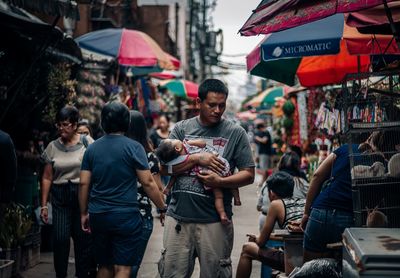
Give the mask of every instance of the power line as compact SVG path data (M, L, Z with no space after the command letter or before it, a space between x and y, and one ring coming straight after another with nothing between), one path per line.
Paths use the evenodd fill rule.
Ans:
M249 55L246 53L240 53L238 54L221 54L221 56L230 57L241 57Z

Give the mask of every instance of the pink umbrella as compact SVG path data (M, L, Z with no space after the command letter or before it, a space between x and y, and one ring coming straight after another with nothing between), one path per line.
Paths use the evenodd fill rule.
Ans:
M122 28L111 28L94 31L83 35L75 39L81 48L97 53L116 58L120 65L136 67L157 67L162 69L175 70L179 68L180 64L179 60L164 52L158 44L147 34L139 31Z
M380 5L375 7L357 12L353 12L348 14L346 20L346 24L352 27L357 27L358 31L362 33L381 34L392 34L392 31L390 27L390 23L388 19L384 5ZM399 30L400 24L400 2L392 2L388 4L393 20L397 30Z
M277 1L263 0L240 30L241 35L250 36L261 34L267 34L291 28L321 19L337 13L345 13L357 11L377 6L383 3L383 0L322 0L299 0ZM385 0L388 2L392 2L396 0Z

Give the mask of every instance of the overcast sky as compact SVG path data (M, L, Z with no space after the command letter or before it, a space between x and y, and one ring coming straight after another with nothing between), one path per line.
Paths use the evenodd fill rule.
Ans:
M224 45L223 54L228 55L247 54L262 40L263 36L257 36L247 37L241 36L238 32L252 12L260 2L260 0L217 0L217 5L215 10L213 13L214 29L223 29ZM240 85L245 83L247 79L247 75L245 70L241 71L232 71L232 74L225 77L225 79L228 83L231 92L235 93L237 87ZM244 65L246 64L245 55L243 56L234 58L225 56L222 56L221 60L229 62L239 63Z

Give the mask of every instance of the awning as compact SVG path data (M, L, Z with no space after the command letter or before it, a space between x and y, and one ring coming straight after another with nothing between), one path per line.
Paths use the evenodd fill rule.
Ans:
M0 1L0 27L4 38L2 41L2 45L7 45L8 40L4 39L9 36L16 37L18 41L22 41L24 46L33 52L34 48L43 47L48 54L65 59L74 63L80 63L82 56L80 49L72 38L66 37L59 27L54 27L42 21L36 17L19 8L12 6Z
M48 15L64 17L79 20L79 14L78 5L76 1L70 0L2 0L7 3L14 6L26 9L32 11L43 13Z

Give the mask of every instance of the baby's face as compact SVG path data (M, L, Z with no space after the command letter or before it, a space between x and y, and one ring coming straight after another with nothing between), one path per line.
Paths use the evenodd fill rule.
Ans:
M182 153L183 149L184 151L183 144L180 140L174 139L166 139L166 141L172 145L175 149L177 152Z

